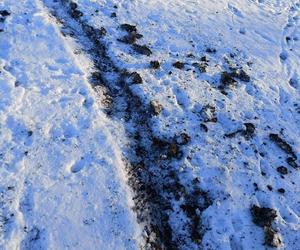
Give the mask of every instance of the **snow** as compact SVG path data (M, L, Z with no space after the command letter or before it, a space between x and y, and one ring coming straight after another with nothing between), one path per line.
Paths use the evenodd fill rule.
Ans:
M92 249L96 247L108 249L135 249L138 244L139 227L131 210L132 204L130 191L125 183L124 168L119 147L115 142L115 137L125 137L119 125L107 119L84 76L84 72L77 65L57 29L47 15L39 2L25 1L6 1L2 5L13 13L5 22L5 35L1 35L1 51L1 197L1 245L7 249ZM86 100L90 100L93 104L87 105ZM32 238L40 238L34 242ZM5 224L4 219L8 220Z
M299 250L300 230L300 171L285 161L290 156L268 137L272 133L279 134L292 148L298 158L300 147L300 102L299 35L300 2L293 0L219 0L187 1L173 0L77 0L78 8L84 14L82 19L95 28L103 27L108 31L104 39L110 59L120 68L139 73L144 83L131 85L130 90L147 106L152 101L163 106L161 113L151 117L150 122L153 135L167 141L185 132L192 140L183 147L183 159L174 159L167 162L177 172L180 183L188 190L194 188L193 180L199 180L199 188L208 193L212 203L203 211L197 210L201 217L201 228L204 232L201 244L192 240L188 232L189 220L181 208L185 201L184 194L179 200L171 199L173 207L168 214L179 249L270 249L264 243L264 230L253 223L250 207L254 205L273 208L278 214L272 226L283 240L279 248ZM0 135L1 225L0 244L7 249L136 249L143 244L143 223L139 223L133 210L133 193L128 181L123 153L131 146L128 131L134 131L130 122L108 116L103 105L103 96L92 89L88 78L93 70L93 62L75 38L60 34L61 24L48 14L48 7L56 6L53 0L16 1L4 0L0 7L11 12L2 25L5 32L0 32ZM119 27L125 23L135 25L142 36L136 43L148 46L153 53L149 56L137 54L130 46L119 41L127 33ZM224 89L220 88L221 72L230 72L230 68L243 69L251 80L237 79L234 85ZM248 123L255 125L254 135L247 138L244 133ZM151 69L149 65L154 60L160 61L160 69ZM284 165L288 170L288 175L281 175L276 169ZM185 63L181 70L172 65L177 62ZM201 72L198 64L205 66L207 72ZM277 192L282 187L285 193Z

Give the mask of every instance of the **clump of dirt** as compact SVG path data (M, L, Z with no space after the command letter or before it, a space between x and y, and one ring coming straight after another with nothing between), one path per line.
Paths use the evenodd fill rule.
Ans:
M237 86L237 80L239 80L245 82L250 82L250 76L242 69L238 69L234 67L229 67L230 71L223 71L221 74L221 76L219 88L223 94L227 94L226 91L227 89L234 88ZM228 59L227 62L229 63Z
M159 149L161 157L161 159L170 159L172 158L181 159L183 155L181 148L183 146L188 144L191 140L190 136L189 135L185 133L181 133L178 137L178 135L173 138L169 139L165 139L153 138L152 141L153 146Z
M202 212L209 207L212 203L212 202L207 192L204 191L197 187L194 187L194 189L190 195L183 198L185 198L184 202L181 206L181 207L186 214L187 216L190 220L189 229L192 241L197 244L200 244L203 236L203 233L201 229L201 212Z
M283 139L277 134L275 134L271 133L269 136L270 140L274 142L281 150L285 152L288 156L286 160L288 164L294 168L298 168L299 166L298 167L296 160L297 162L297 157L292 147Z
M10 14L11 13L6 10L2 10L1 9L0 14L2 17L6 17L10 15Z
M150 109L152 114L156 116L160 114L163 109L163 106L156 100L154 100L150 102Z
M285 193L285 189L281 188L280 187L277 191L280 193L284 194Z
M280 148L287 154L291 155L295 155L295 154L291 146L277 134L272 134L272 132L269 136L270 139Z
M214 48L207 48L206 51L208 53L216 53L216 49Z
M126 44L133 44L135 43L137 39L135 35L131 34L127 34L129 35L126 35L123 37L119 39L117 39L117 40Z
M143 45L133 44L132 47L133 50L138 53L142 55L150 56L152 53L152 52L149 47L148 47L145 45Z
M120 77L124 83L128 84L126 85L137 84L142 84L143 82L143 80L139 73L135 72L131 72L131 73L126 70L124 70L120 75Z
M167 150L167 154L169 158L181 158L182 153L181 152L180 148L179 148L178 144L174 143L173 141L172 143L170 143Z
M253 205L251 209L252 216L253 218L253 222L258 226L263 228L264 229L265 239L265 244L272 247L280 247L282 244L282 240L281 236L277 231L272 228L272 223L275 219L277 217L277 213L276 210L270 208L264 207L259 207L255 205Z
M178 61L174 63L173 62L173 66L178 69L183 69L185 64L179 61Z
M119 41L127 44L131 44L132 49L136 52L143 55L149 56L153 53L152 52L149 47L145 45L141 45L137 44L136 43L137 40L142 38L144 36L140 34L139 34L135 25L125 24L127 23L120 25L120 28L128 33L128 34L117 40Z
M251 209L252 217L253 217L253 221L256 225L261 227L268 226L270 227L272 223L277 216L277 214L276 210L270 208L264 207L259 207L255 205L253 205Z
M141 76L136 72L132 72L130 75L131 80L132 78L132 83L135 84L142 84L143 82L143 80Z
M282 174L285 175L289 174L288 173L288 169L286 167L282 166L281 166L277 168L277 171Z
M242 69L238 70L240 71L237 71L235 77L242 81L246 82L250 82L250 80L251 80L249 75Z
M137 40L143 37L144 36L138 33L137 34L137 30L136 26L128 24L123 24L119 27L121 27L121 29L127 32L127 35L117 40L126 44L132 44L136 43Z
M2 23L6 20L7 16L11 15L9 14L11 13L6 10L1 10L0 13L0 22ZM2 28L0 32L4 31L2 30Z
M264 228L265 238L265 244L269 246L278 248L282 246L283 241L281 236L277 231L270 227L266 227Z
M226 92L224 91L229 88L235 87L237 86L237 82L234 78L234 75L236 74L228 72L225 71L221 73L221 85L220 83L219 88L222 92Z
M127 31L129 33L137 32L137 29L135 25L131 25L126 23L122 24L120 26L121 29Z
M200 126L203 131L208 132L208 128L205 124L201 123Z
M246 131L245 129L242 133L245 138L245 139L249 140L250 139L254 136L255 132L255 128L254 124L250 123L245 123Z
M78 19L83 16L83 13L77 9L78 7L78 5L76 3L72 2L70 4L70 13L72 18L77 19Z
M159 69L160 67L160 65L159 61L151 61L150 63L150 67L153 69Z
M288 157L286 160L286 161L288 164L289 165L294 168L297 169L295 168L299 168L299 166L296 161L298 159L293 157Z

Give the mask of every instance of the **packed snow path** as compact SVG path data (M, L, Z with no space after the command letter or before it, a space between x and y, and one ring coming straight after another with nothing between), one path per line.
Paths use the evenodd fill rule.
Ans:
M266 249L274 247L299 250L300 232L299 137L300 133L299 38L299 1L243 0L166 1L152 0L131 1L121 0L86 0L80 1L58 0L12 1L6 0L0 4L1 17L0 48L1 72L0 105L1 146L0 150L1 178L1 245L7 249L156 249Z

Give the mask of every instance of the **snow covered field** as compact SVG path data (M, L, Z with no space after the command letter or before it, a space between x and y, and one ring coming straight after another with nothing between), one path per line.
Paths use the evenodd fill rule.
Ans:
M285 249L300 250L300 138L300 2L295 0L180 0L1 0L0 6L0 249L231 249Z

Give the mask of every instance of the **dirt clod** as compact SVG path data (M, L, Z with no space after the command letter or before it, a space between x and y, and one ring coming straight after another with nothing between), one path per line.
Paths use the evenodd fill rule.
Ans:
M11 13L6 10L1 10L0 13L1 16L6 17L10 15L10 14Z
M206 51L208 53L216 53L216 49L214 48L207 48Z
M246 131L245 129L242 133L246 140L247 140L251 139L254 135L255 131L255 128L254 124L250 123L245 123L244 126L246 127Z
M137 40L135 35L134 35L130 33L131 34L126 35L123 37L117 40L119 41L126 44L134 44L136 41Z
M179 147L176 143L171 143L168 148L168 156L173 158L177 158L179 157L181 153Z
M266 227L264 228L265 238L265 244L269 246L279 248L282 244L282 238L280 234L277 231L270 227Z
M184 63L183 63L179 61L178 61L174 63L173 62L173 66L178 69L183 69L184 67Z
M145 45L143 45L133 44L132 47L133 50L138 53L142 55L150 56L152 53L152 51Z
M160 68L160 64L159 61L151 61L150 64L151 68L155 69L159 69Z
M287 154L291 156L295 159L297 159L297 158L291 146L283 139L277 134L272 134L272 132L269 136L270 140L272 141L281 149Z
M284 175L288 174L288 169L286 167L282 166L281 166L277 168L277 171L280 173Z
M277 214L276 210L270 208L264 207L259 207L255 205L253 205L251 209L252 216L253 218L253 222L258 226L262 227L267 226L271 226L272 223L277 216Z
M126 24L121 24L120 27L121 29L126 31L130 33L135 32L137 32L137 30L136 26L125 23Z
M219 87L220 90L224 90L228 88L235 87L236 87L237 82L234 78L234 76L235 74L224 71L223 73L222 71L221 78L221 83Z
M132 83L135 84L142 84L143 82L143 80L141 76L136 72L134 72L130 74L130 78L132 79Z

